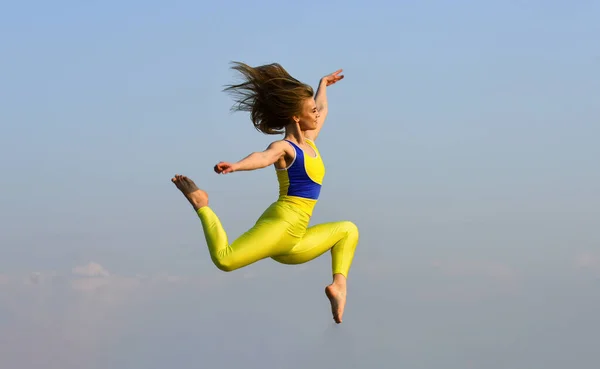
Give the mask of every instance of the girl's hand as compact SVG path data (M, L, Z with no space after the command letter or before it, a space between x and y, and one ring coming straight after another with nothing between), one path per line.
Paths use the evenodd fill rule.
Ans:
M216 173L221 174L226 174L231 173L236 171L236 165L233 163L224 162L220 162L214 166L214 169Z
M339 75L342 71L342 69L340 69L326 76L321 79L321 83L323 83L327 86L334 84L344 78L344 75Z

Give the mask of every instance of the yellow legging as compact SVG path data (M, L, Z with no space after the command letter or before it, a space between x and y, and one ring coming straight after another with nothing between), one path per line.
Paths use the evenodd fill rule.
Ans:
M253 227L236 239L233 243L229 244L227 235L217 215L207 206L198 209L197 213L201 221L211 258L218 269L225 271L232 271L266 258L271 258L283 264L301 264L312 260L331 249L332 263L332 274L341 274L347 277L353 260L355 250L358 243L359 233L355 224L349 221L330 222L308 227L310 216L288 203L281 201L276 201L262 214Z

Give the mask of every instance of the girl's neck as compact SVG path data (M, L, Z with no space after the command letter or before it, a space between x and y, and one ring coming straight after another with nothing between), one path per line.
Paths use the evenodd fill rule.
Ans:
M295 123L292 123L285 127L285 134L284 139L294 141L300 144L304 144L304 133L300 128L299 124Z

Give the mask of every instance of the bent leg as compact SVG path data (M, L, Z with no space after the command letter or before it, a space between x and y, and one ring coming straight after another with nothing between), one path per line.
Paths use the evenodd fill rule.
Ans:
M354 257L354 253L359 239L359 233L358 229L354 223L347 221L320 224L309 228L307 232L300 242L289 251L272 257L276 261L286 264L299 264L307 262L316 258L331 249L333 282L325 288L325 293L331 304L331 309L334 321L338 324L342 322L346 301L346 290L347 292L346 280Z
M227 235L217 215L207 206L198 209L197 213L202 223L203 228L211 259L220 270L231 271L241 268L268 257L278 254L290 249L300 240L300 236L295 236L296 232L290 224L299 224L294 221L293 214L289 214L274 203L263 213L254 226L237 238L233 243L229 244Z
M331 249L332 263L332 274L341 274L345 277L347 277L353 261L354 255L359 239L359 232L357 226L353 223L349 221L341 221L335 222L325 223L309 227L301 241L290 250L284 253L271 257L275 260L283 264L300 264L305 263L318 257L327 251Z

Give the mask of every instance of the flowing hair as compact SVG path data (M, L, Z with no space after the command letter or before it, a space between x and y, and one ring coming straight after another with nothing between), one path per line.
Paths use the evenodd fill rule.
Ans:
M295 79L280 65L276 63L252 67L240 62L233 62L232 69L237 71L242 75L243 81L238 84L227 85L224 91L230 94L235 102L230 111L245 111L250 112L251 119L255 128L265 134L276 134L283 133L285 126L292 122L292 117L301 113L304 100L313 97L314 92L312 87Z

